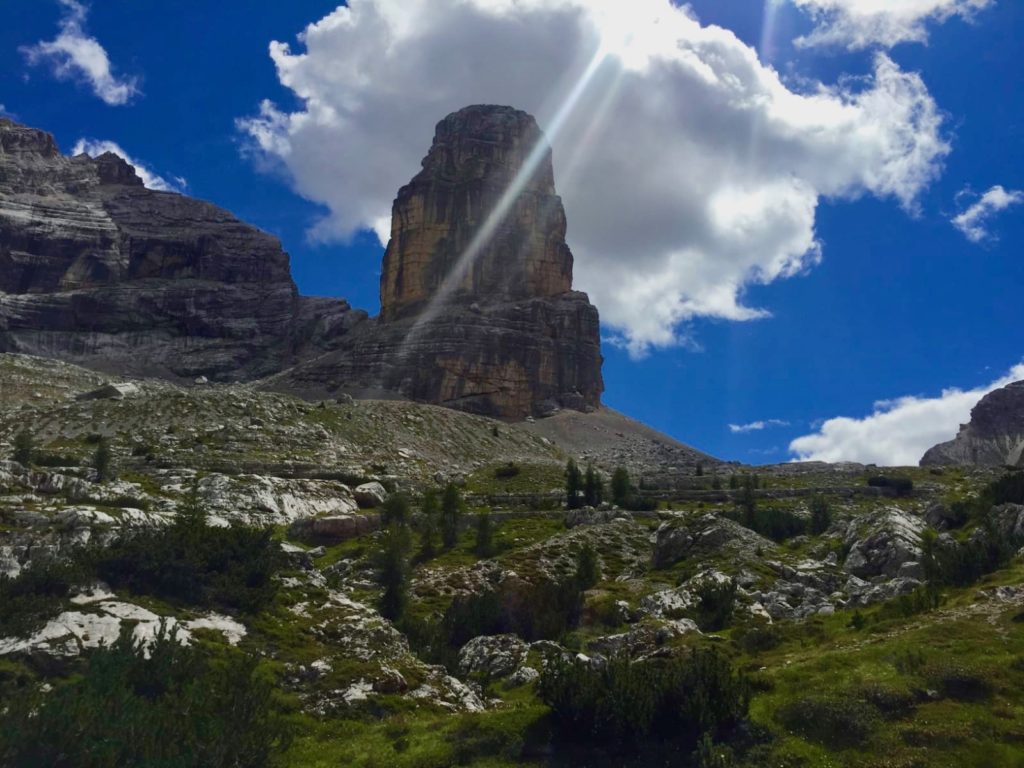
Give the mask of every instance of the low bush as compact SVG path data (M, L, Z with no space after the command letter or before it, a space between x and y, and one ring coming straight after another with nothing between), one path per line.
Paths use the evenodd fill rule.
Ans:
M980 701L990 698L994 692L994 684L984 673L955 662L943 661L930 663L921 672L929 686L939 691L941 695L947 698L964 701Z
M981 501L986 507L990 507L1008 503L1024 504L1024 472L1017 471L1008 473L988 484L981 494Z
M202 607L213 607L255 612L269 604L276 593L277 585L274 575L283 565L283 556L270 528L255 528L243 526L221 527L208 526L203 512L186 508L180 512L171 525L128 533L104 548L88 553L88 566L101 579L116 588L125 588L137 594L151 595L175 602Z
M779 708L776 715L781 724L795 733L833 748L863 747L880 724L879 712L874 706L853 695L846 693L834 694L819 694L802 697Z
M787 510L775 508L763 508L755 505L744 506L741 510L737 510L726 513L729 518L774 541L781 542L794 537L806 534L808 530L808 521L803 517Z
M714 738L727 735L746 717L750 696L749 684L743 676L735 672L727 659L713 649L699 649L682 656L634 661L624 657L613 657L601 663L576 659L550 658L538 685L539 696L551 708L558 731L563 738L575 741L589 741L622 746L639 744L651 739L668 740L693 749L705 733Z
M904 476L894 476L878 475L867 478L867 484L872 487L892 490L893 495L899 497L908 496L912 494L914 486L912 479Z
M521 468L513 462L508 462L507 464L497 468L494 471L494 477L497 479L510 479L518 476L521 472Z
M88 581L88 576L79 563L63 561L51 558L42 558L33 561L15 577L0 576L0 636L27 636L38 629L59 612L63 600L68 597L73 589L82 585Z
M224 658L214 659L196 645L182 646L172 634L162 630L151 645L148 659L133 641L131 628L127 626L114 645L91 652L83 675L45 695L18 696L0 716L0 764L14 768L49 766L53 768L120 768L124 766L204 766L209 768L260 767L268 765L273 754L289 742L289 730L274 698L274 683L259 671L255 658L231 650Z
M694 619L702 630L713 632L722 630L730 624L734 610L737 591L737 583L732 579L722 581L715 579L709 578L701 580L696 586L697 603L694 613Z

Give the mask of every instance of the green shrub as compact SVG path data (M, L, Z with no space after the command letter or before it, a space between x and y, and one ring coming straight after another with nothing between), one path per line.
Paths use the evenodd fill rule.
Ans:
M27 465L31 463L33 455L35 451L35 443L33 435L28 430L21 430L15 436L13 443L13 448L12 459L20 464Z
M420 546L419 557L424 560L429 560L436 555L438 544L440 508L436 491L429 490L424 494L421 504L421 514L419 530L420 540Z
M784 639L781 630L775 625L760 621L750 623L735 628L732 633L732 640L747 654L754 655L771 650L779 646Z
M730 624L734 610L737 591L737 583L732 579L722 581L712 578L708 578L700 581L696 586L697 605L694 611L694 619L703 631L719 631L725 628Z
M873 487L891 490L895 496L900 497L908 496L912 494L914 486L912 479L904 476L892 476L878 475L867 478L867 484L871 487Z
M822 496L818 495L813 498L810 505L810 510L811 514L809 527L812 534L819 535L827 531L832 522L831 510L827 500Z
M635 661L622 657L613 657L602 663L557 657L549 659L538 685L539 696L551 708L558 731L564 738L622 745L643 743L650 738L668 740L694 748L705 732L713 736L727 734L746 717L750 694L749 685L744 677L735 673L726 658L713 649L699 649L682 656Z
M764 536L779 543L795 536L804 535L808 529L808 522L802 517L790 511L774 508L761 508L754 503L752 494L747 501L743 501L740 511L726 512L726 516ZM745 489L744 494L749 493Z
M881 723L877 708L846 692L835 694L817 694L803 697L781 707L777 712L777 718L786 728L805 737L833 748L863 747Z
M127 533L107 546L87 554L88 565L100 579L115 587L190 605L256 612L271 602L277 590L276 572L283 566L283 556L270 528L255 528L243 526L213 527L207 524L205 513L192 502L186 501L171 525L160 528L149 528Z
M513 462L509 461L506 465L499 467L494 470L494 477L497 479L510 479L518 476L521 472L521 468Z
M987 485L981 494L981 503L988 508L1008 503L1024 504L1024 472L1016 472L1008 473Z
M72 590L85 584L89 577L78 563L58 560L54 558L40 558L31 562L15 577L0 576L0 636L27 636L37 630L59 612L64 599L70 596Z
M129 626L112 646L90 653L83 675L45 695L22 696L9 702L9 708L0 714L0 764L14 768L123 768L150 766L226 768L267 766L272 756L288 743L290 731L274 700L274 683L259 671L255 658L233 651L216 660L196 646L181 646L170 632L161 631L150 648L149 659L133 641Z
M980 701L990 698L994 691L994 685L984 673L956 662L934 662L925 666L921 673L929 686L939 691L941 695L947 698L964 701Z

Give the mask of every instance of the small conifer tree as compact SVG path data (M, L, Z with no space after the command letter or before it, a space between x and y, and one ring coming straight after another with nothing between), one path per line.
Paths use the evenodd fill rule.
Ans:
M12 457L14 461L27 466L31 461L35 449L33 435L27 430L21 430L16 435L14 439L14 449Z
M624 467L617 467L613 474L611 481L611 490L613 503L624 508L628 502L632 491L632 486L628 470Z
M438 541L440 508L436 491L432 490L425 491L421 504L420 539L420 557L425 560L433 558L437 554Z
M599 474L592 464L588 464L585 475L584 484L584 495L585 501L588 506L596 507L603 501L603 483Z
M449 483L443 493L441 505L441 522L442 540L445 548L450 549L457 544L459 524L464 505L459 488L453 483Z
M101 437L98 443L94 454L93 465L97 473L97 478L99 482L107 482L113 480L116 475L113 462L113 457L109 442L106 437Z
M565 474L566 478L566 485L567 507L570 509L578 509L581 505L580 493L583 487L583 480L582 475L574 459L570 458L567 463Z
M831 524L832 520L830 507L826 499L821 496L817 496L812 499L810 506L811 517L810 524L810 529L813 534L819 535L825 532Z
M588 541L579 551L576 558L576 572L575 576L578 587L582 591L592 588L600 579L600 572L597 552Z
M396 523L385 529L380 559L379 582L383 589L379 604L380 614L393 621L398 621L403 617L408 604L409 572L409 564L408 559L410 544L409 528L406 524Z
M477 521L476 541L475 550L478 556L485 558L491 557L493 553L493 523L489 510L483 510L478 514Z

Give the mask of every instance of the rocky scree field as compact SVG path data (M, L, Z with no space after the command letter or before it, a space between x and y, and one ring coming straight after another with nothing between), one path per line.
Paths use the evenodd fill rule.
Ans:
M618 456L611 440L584 454L585 441L557 441L562 425L546 420L515 425L428 406L390 401L303 401L238 385L179 386L146 380L113 382L68 364L0 354L0 765L495 766L1016 766L1024 760L1024 478L1004 470L803 465L746 468L714 462L661 468L672 483L654 482L656 449ZM580 494L567 495L568 459L579 465Z

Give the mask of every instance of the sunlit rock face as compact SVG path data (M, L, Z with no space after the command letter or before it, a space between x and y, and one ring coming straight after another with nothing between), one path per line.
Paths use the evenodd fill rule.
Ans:
M343 301L300 298L290 275L288 256L274 238L242 222L217 206L177 194L146 189L132 167L116 155L63 157L50 134L0 118L0 350L60 358L111 372L174 378L200 376L222 380L253 379L282 369L315 347L319 338L359 319Z
M447 117L438 124L433 144L423 162L423 170L399 191L393 207L391 239L384 260L381 283L381 317L388 321L420 309L450 281L442 298L448 301L478 297L516 299L557 296L571 291L573 259L565 240L566 220L562 202L555 192L550 150L533 116L508 107L471 106ZM493 233L473 244L489 217L495 224ZM507 196L507 211L504 216L495 215L502 201Z
M560 198L555 194L551 154L533 117L509 107L473 105L441 120L421 172L399 192L393 208L392 237L384 259L381 284L381 315L377 323L359 326L342 341L338 350L277 377L271 386L315 396L343 391L359 396L400 396L491 416L517 418L549 412L558 406L586 411L599 405L603 390L598 313L585 294L572 291L572 255L565 241L566 219Z
M1024 466L1024 381L1018 381L987 394L972 410L970 424L962 425L958 435L951 441L934 446L923 456L921 466L939 465Z

